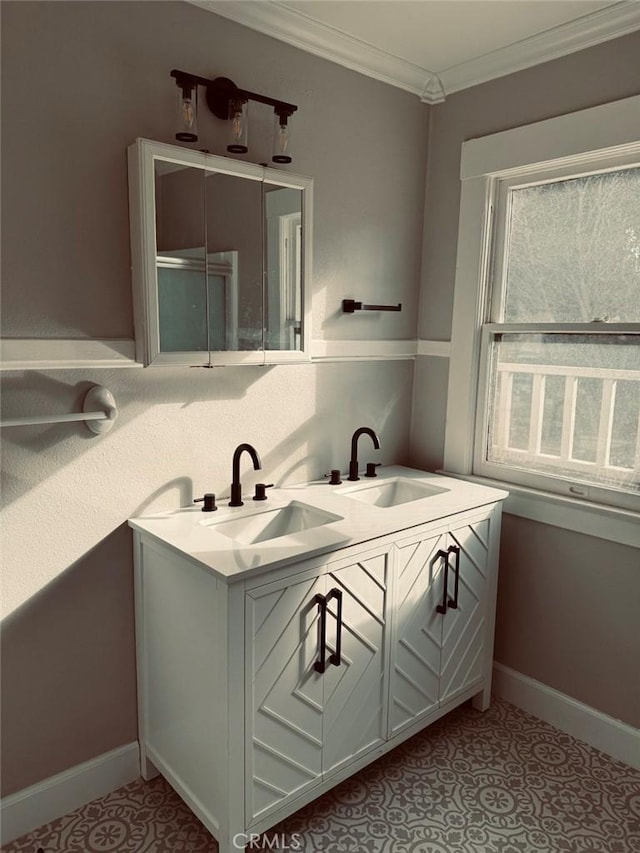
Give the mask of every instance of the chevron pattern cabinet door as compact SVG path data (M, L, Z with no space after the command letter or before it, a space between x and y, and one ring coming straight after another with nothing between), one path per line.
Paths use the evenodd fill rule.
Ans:
M396 552L396 584L394 596L396 602L394 638L391 659L390 712L390 733L394 734L438 706L441 658L442 625L444 617L435 610L443 595L443 558L437 556L438 550L447 548L447 534L443 534L420 540L398 544Z
M447 544L460 547L458 609L448 609L443 621L443 639L441 663L440 701L445 702L482 679L486 610L487 567L490 519L486 519L450 532ZM449 570L449 597L454 595L454 573Z
M246 814L247 824L275 809L286 796L310 787L320 779L322 770L323 704L323 677L315 672L313 665L318 655L318 607L314 600L315 594L324 592L325 577L313 578L297 582L287 581L280 587L268 586L266 593L258 590L247 593L245 604L247 647L247 769Z
M342 593L341 662L339 666L330 665L324 675L323 772L328 772L384 741L386 734L386 709L387 683L384 649L388 588L389 556L387 552L375 555L369 555L354 563L329 572L326 579L327 595L334 588ZM332 650L335 644L337 623L332 614L336 613L335 598L328 604L327 631L327 643Z

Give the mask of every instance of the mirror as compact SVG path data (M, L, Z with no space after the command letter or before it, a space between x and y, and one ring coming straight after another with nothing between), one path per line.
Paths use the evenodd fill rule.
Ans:
M308 360L311 206L311 179L178 147L138 140L129 150L132 249L136 323L137 359L146 364L203 364L271 363Z

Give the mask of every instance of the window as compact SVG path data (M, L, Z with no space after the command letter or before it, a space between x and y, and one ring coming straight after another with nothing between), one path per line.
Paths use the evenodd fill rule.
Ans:
M640 494L640 168L636 166L572 177L554 177L532 183L499 179L493 225L494 233L489 315L482 334L480 364L482 395L478 402L482 412L476 423L474 472L492 477L627 506Z
M484 477L551 495L565 495L593 504L640 510L640 143L638 139L640 99L636 97L463 144L461 207L445 450L445 469L453 473Z

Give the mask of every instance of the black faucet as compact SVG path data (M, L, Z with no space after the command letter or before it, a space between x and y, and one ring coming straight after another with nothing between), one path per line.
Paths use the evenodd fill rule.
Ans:
M242 496L242 492L239 469L240 465L240 458L243 452L248 452L252 458L254 470L259 470L262 468L260 459L255 449L249 443L242 443L235 449L233 457L232 470L231 499L228 506L235 507L243 506Z
M353 433L351 444L351 459L349 463L349 472L348 481L354 481L359 480L358 471L357 445L360 435L365 434L369 435L373 442L375 449L380 449L380 443L377 435L370 427L360 427Z

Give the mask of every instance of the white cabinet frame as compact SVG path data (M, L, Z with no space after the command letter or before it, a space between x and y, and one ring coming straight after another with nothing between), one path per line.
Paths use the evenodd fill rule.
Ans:
M164 143L139 138L128 150L130 222L136 361L146 366L207 366L249 364L269 364L310 361L313 209L313 179L308 177ZM302 280L301 307L301 341L299 350L277 350L162 352L160 346L159 312L156 261L156 239L155 160L180 166L190 165L206 172L216 172L279 187L288 187L302 191L302 255L300 268Z

